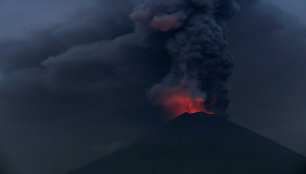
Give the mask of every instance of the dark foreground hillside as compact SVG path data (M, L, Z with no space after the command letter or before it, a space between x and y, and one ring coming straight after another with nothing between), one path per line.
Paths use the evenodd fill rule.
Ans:
M306 158L287 148L237 125L223 118L202 113L195 114L185 114L170 122L154 133L136 142L128 147L94 162L81 168L72 171L66 174L206 174L302 174L306 174Z

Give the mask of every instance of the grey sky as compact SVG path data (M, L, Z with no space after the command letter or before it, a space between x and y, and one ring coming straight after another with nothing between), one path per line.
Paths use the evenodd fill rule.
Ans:
M0 3L1 4L0 9L1 36L0 37L6 37L14 37L22 35L27 32L30 32L36 29L39 29L63 22L76 10L84 8L84 6L89 5L89 3L85 1L77 0L52 0L54 1L48 0L1 0Z
M267 0L275 4L283 10L297 17L302 23L306 24L306 1L304 0Z
M230 80L231 110L232 120L276 141L301 153L305 153L306 131L302 131L306 121L306 111L304 107L306 100L305 95L306 81L304 77L306 73L305 68L305 61L306 53L304 48L306 41L306 27L290 16L275 7L265 3L255 5L257 10L252 7L242 10L239 17L231 24L231 42L230 46L235 59L235 65L234 73Z

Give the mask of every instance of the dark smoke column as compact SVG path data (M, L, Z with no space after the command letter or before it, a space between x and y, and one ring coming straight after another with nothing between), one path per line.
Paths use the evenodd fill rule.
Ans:
M188 101L189 111L194 101L196 106L201 102L202 110L206 112L223 114L225 113L229 103L225 84L231 73L233 65L232 60L226 49L228 43L225 32L225 22L235 16L239 9L238 3L234 0L146 0L137 6L131 16L136 26L136 31L148 37L161 33L166 38L167 42L165 46L172 58L172 65L171 70L165 78L158 84L151 88L151 94L155 100L162 105L180 105L174 101Z

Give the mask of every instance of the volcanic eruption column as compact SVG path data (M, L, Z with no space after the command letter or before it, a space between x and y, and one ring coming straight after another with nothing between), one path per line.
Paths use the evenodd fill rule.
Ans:
M173 116L186 112L197 112L202 111L210 114L215 113L224 114L229 104L225 83L231 74L233 65L232 60L226 49L228 44L225 32L225 22L235 16L239 9L238 3L234 0L145 0L135 8L131 15L136 27L136 32L140 32L147 36L154 35L161 32L166 38L166 48L172 59L171 71L165 76L161 82L152 87L150 94L157 103L164 106Z

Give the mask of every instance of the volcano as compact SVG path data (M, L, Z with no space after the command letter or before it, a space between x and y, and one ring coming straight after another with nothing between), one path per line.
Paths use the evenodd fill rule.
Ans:
M164 126L146 137L140 139L129 146L114 153L104 157L83 167L67 173L68 174L207 174L306 174L306 158L303 156L287 148L253 132L237 125L222 117L200 113L188 114L186 113L169 122Z

